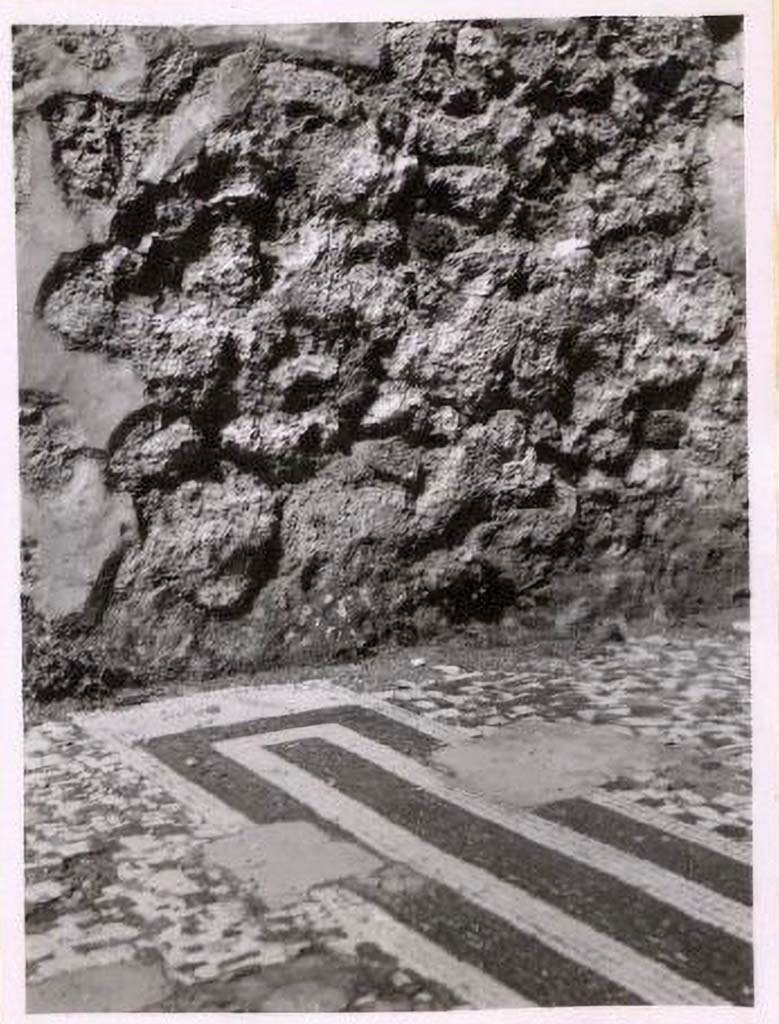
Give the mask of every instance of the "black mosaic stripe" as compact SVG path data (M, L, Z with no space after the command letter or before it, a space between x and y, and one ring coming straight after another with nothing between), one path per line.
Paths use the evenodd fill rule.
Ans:
M469 902L448 887L428 881L423 891L390 899L388 893L365 888L364 895L383 905L402 921L460 959L482 969L487 974L540 1005L556 1006L579 1005L633 1005L641 1002L635 995L518 931L498 917ZM339 837L355 841L311 810L241 765L215 751L200 731L160 737L148 742L147 749L173 769L258 824L287 820L310 820ZM399 724L360 707L348 724L379 742L386 741L389 731L384 724ZM207 731L215 741L243 735L232 726ZM302 722L300 716L284 716L283 728L312 724L308 712ZM407 737L392 729L395 748L409 754ZM327 715L344 724L337 708Z
M228 725L204 728L152 738L145 745L147 750L187 779L194 782L258 824L296 820L316 820L329 831L340 834L330 823L319 820L311 808L293 799L281 790L243 768L214 749L213 744L221 741L297 727L336 723L347 727L374 741L421 761L426 761L439 744L437 740L403 723L360 705L344 705L239 722Z
M555 906L706 988L733 1004L752 1005L752 953L751 946L604 873L515 834L428 793L359 756L317 739L275 745L273 749L300 767L337 786L339 790L435 846Z
M213 749L210 744L197 735L186 733L170 736L157 737L147 743L146 748L162 762L219 799L257 824L269 824L274 822L300 820L312 821L316 817L311 809L291 798L287 794Z
M549 803L533 810L536 815L573 829L637 857L647 860L747 906L752 906L752 872L751 867L710 849L683 839L581 798Z
M177 735L182 739L187 738L213 743L245 736L307 726L326 724L338 724L354 730L364 736L420 761L428 760L432 752L441 745L439 741L409 725L386 716L370 708L359 705L341 705L334 707L318 708L305 711L241 721L232 724L191 730ZM160 741L170 737L158 737Z
M469 963L540 1006L611 1005L641 1005L643 1001L627 990L551 949L538 940L517 930L501 918L478 906L443 884L426 880L423 887L412 892L395 892L376 885L354 882L350 886L367 899L382 906L394 917L464 962ZM424 974L424 964L419 964L419 970Z

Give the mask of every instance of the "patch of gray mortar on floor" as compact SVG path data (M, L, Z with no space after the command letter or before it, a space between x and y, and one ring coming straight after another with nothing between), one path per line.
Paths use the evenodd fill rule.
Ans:
M381 861L355 844L331 839L322 829L303 821L277 823L249 828L238 834L214 841L205 850L204 856L207 864L229 870L242 882L252 886L258 898L272 910L298 901L313 886L353 876L366 876L381 867Z
M27 1013L118 1012L140 1011L149 1003L162 999L170 988L160 966L131 960L90 967L56 975L27 988Z
M607 726L572 723L529 722L525 724L503 728L495 734L450 745L435 753L432 760L434 766L447 772L465 789L510 807L530 807L553 801L585 795L606 782L637 771L657 768L676 759L659 743L645 740Z

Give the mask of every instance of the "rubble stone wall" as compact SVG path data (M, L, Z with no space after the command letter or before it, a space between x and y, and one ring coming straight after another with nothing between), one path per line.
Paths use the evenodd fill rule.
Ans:
M383 641L415 639L473 621L562 624L610 615L674 614L729 603L745 588L747 559L746 388L740 36L734 19L603 18L504 22L175 29L20 27L14 38L25 622L29 671L81 643L126 671L239 671L278 660L352 655ZM74 654L62 678L85 671Z

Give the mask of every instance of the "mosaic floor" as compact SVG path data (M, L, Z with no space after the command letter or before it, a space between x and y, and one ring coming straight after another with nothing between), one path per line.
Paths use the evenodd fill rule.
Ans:
M748 641L729 635L721 638L653 637L611 647L589 659L538 658L531 670L466 672L453 664L423 664L410 657L408 674L381 693L358 694L320 680L315 683L215 691L38 725L26 734L26 823L28 1010L406 1010L514 1006L751 1003ZM483 759L498 741L522 745L525 727L608 739L621 767L599 783L529 808L497 798L488 774L449 773L440 766L466 743ZM640 741L667 750L652 768L630 752Z
M654 738L690 752L685 766L628 775L605 786L642 805L663 812L684 823L700 826L734 839L747 840L751 837L751 743L749 697L749 646L747 637L729 634L718 639L713 636L670 638L659 635L607 647L601 654L576 663L563 658L544 658L522 672L494 671L467 674L455 665L435 665L423 668L421 677L399 682L382 694L389 700L413 712L481 734L512 723L537 719L550 722L577 721L622 727L634 735Z

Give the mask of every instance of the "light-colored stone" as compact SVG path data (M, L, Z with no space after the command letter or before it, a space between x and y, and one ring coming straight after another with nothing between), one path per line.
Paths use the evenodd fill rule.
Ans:
M203 607L228 611L243 600L253 587L257 574L262 574L264 561L277 530L275 498L271 491L248 474L231 472L221 481L188 481L160 501L149 521L143 548L137 548L124 560L116 581L116 591L133 591L151 580L158 588L161 581L194 597Z
M371 217L384 217L408 187L417 172L418 164L416 157L406 152L390 155L384 152L378 134L373 126L369 125L358 130L354 137L354 143L332 167L321 176L317 193L318 198L325 206L332 206L346 212L362 212Z
M198 885L188 878L180 868L172 868L156 872L151 877L148 884L149 891L161 895L173 895L179 897L196 894L200 891Z
M352 876L366 876L381 867L382 861L355 844L334 840L323 830L309 823L297 821L251 827L241 833L211 843L205 850L205 862L231 871L243 884L251 886L259 899L273 910L301 899L312 886Z
M487 219L495 214L508 187L509 181L508 176L501 170L468 165L453 165L438 168L431 172L428 178L429 187L442 195L455 212L478 220Z
M25 892L25 898L27 902L34 904L39 904L54 901L64 894L64 888L60 883L53 880L44 880L35 884L27 886Z
M506 302L487 303L483 296L469 296L462 304L453 319L442 321L430 327L414 328L403 335L387 365L388 379L423 389L462 413L483 402L493 389L497 389L505 375L505 365L515 347L519 328L515 307Z
M454 441L460 433L461 427L461 419L456 409L451 406L446 405L437 409L433 415L431 421L431 429L434 436L442 437L449 441Z
M149 432L141 439L131 438L130 443L121 445L117 452L113 453L110 462L111 475L126 489L136 487L147 481L176 478L178 474L192 464L202 447L202 438L189 421L182 418L161 429Z
M339 367L337 360L330 356L311 354L305 354L283 362L271 373L271 380L283 391L302 385L321 386L331 383L337 376Z
M485 115L480 117L458 118L439 114L436 118L421 122L417 128L416 146L425 156L440 160L459 160L478 159L480 155L490 143L492 129L489 116ZM514 122L517 112L512 111Z
M312 410L298 415L272 412L260 417L244 415L231 422L222 432L222 440L227 450L244 456L266 458L275 463L294 465L299 456L301 446L306 445L308 452L327 448L337 432L338 424L334 415L324 410Z
M628 485L639 487L648 492L656 492L665 490L672 486L675 478L673 460L667 453L653 450L643 450L638 456L631 467L626 479Z
M666 284L657 295L655 303L657 309L670 328L683 338L710 344L720 341L731 324L737 308L737 302L731 281L721 276L713 276L706 280L698 280L694 288L684 279L673 279ZM728 210L721 210L731 228L735 228L738 217L736 209L728 202ZM728 252L735 253L739 244L729 235ZM728 187L734 194L738 191L730 177Z
M228 117L237 113L249 102L252 92L253 77L249 63L239 53L224 59L218 66L209 87L186 99L176 110L161 121L159 131L159 142L145 162L140 175L141 180L155 184L173 174L197 154L209 133Z
M356 95L334 74L320 70L301 68L294 64L285 62L272 62L264 67L256 78L261 103L272 102L288 112L308 111L337 122L344 121L353 116L358 108Z
M556 260L563 261L586 257L589 252L590 244L588 239L579 237L571 237L560 240L553 245L550 252L550 256L552 260Z
M368 409L362 421L362 428L369 432L379 432L404 426L410 418L424 407L425 401L424 393L417 388L409 387L384 387Z

